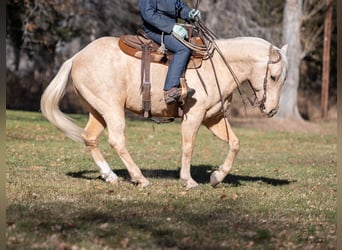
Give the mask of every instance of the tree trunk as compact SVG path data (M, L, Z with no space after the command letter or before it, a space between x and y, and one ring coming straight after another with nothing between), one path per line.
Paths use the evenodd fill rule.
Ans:
M279 110L276 117L283 118L292 118L301 120L303 119L300 114L298 110L298 93L299 79L300 75L299 72L302 50L301 52L300 29L301 28L302 2L304 0L286 0L284 12L283 25L283 35L282 40L284 44L288 44L288 49L287 53L288 61L288 73L286 82L282 90L280 100L280 104Z
M330 62L330 56L331 34L331 24L333 8L332 7L332 0L326 0L327 7L328 7L325 18L324 35L324 41L323 60L322 79L321 100L321 106L322 118L326 118L327 117L328 109L329 87Z

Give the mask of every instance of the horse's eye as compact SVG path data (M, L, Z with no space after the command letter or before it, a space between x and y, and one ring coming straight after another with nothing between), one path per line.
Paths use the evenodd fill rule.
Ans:
M276 81L276 77L271 75L271 79L272 81Z

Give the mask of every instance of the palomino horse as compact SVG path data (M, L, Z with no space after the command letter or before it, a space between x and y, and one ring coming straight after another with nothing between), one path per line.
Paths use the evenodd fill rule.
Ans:
M101 177L107 182L118 183L118 178L107 163L99 150L97 140L103 130L107 126L109 143L115 150L128 170L132 182L144 188L150 184L131 157L126 147L125 136L125 109L141 114L143 113L142 106L141 79L140 71L141 61L122 52L118 45L119 39L114 37L103 37L94 41L65 62L42 96L41 103L41 109L44 116L60 130L73 140L83 143L88 147L95 162L100 169ZM239 149L239 142L222 110L222 106L227 109L232 99L232 94L237 85L222 58L215 50L211 61L215 66L215 75L210 60L203 61L202 66L197 70L186 70L186 77L188 85L196 90L195 95L188 99L183 108L184 114L181 125L182 139L182 152L180 176L181 184L190 189L198 185L190 173L190 164L196 136L201 124L207 127L217 137L229 143L228 154L222 165L211 174L210 181L213 186L223 181L229 172ZM280 92L285 80L287 71L286 45L281 50L263 39L248 37L215 40L217 45L226 60L241 83L249 81L256 95L257 100L263 104L259 106L261 111L269 116L273 116L277 112ZM178 115L178 110L175 104L167 106L163 99L163 88L167 67L160 64L151 64L151 115L155 117L174 117ZM67 86L72 81L75 89L89 108L89 120L84 130L76 125L61 112L58 106Z

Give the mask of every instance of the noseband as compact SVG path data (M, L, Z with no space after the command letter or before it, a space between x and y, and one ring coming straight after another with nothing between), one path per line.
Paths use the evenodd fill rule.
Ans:
M267 78L270 64L275 64L280 62L281 60L281 55L279 51L277 49L276 51L278 55L278 56L277 60L272 61L270 58L267 63L265 77L264 75L263 90L264 90L262 99L260 100L257 99L256 91L255 89L249 80L248 81L249 84L254 93L253 94L252 96L254 96L254 100L251 99L251 97L248 97L248 99L250 103L253 107L260 107L260 109L264 109L266 107L264 106L267 98L266 96L267 86ZM273 47L271 43L270 48L270 54Z

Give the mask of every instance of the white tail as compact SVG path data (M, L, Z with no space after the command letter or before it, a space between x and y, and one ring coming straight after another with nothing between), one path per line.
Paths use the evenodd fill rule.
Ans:
M59 108L59 103L63 96L64 96L73 62L73 57L64 62L64 63L59 71L44 92L41 99L41 110L43 115L53 124L66 135L73 140L77 142L84 142L84 140L81 134L82 134L83 129L78 126L74 123L64 114L63 114Z

